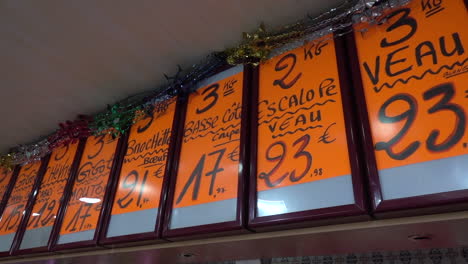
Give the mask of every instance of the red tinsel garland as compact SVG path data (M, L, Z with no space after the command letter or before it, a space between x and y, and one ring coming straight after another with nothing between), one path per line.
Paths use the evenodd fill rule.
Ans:
M91 135L91 131L88 125L90 118L86 116L79 116L77 120L71 121L69 120L64 123L59 123L59 130L57 130L55 134L49 137L48 140L50 143L49 147L52 149L72 143L77 141L82 138L86 138Z

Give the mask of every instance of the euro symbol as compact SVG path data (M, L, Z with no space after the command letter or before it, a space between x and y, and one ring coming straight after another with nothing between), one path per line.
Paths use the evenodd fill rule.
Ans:
M154 177L158 178L162 178L164 177L164 173L163 168L164 164L157 164L155 165L159 165L158 169L153 173Z
M233 151L229 153L227 157L231 160L235 162L238 162L239 160L239 147L237 146Z
M334 122L326 128L323 135L319 137L319 139L318 143L323 142L321 143L328 144L329 144L335 141L336 139L336 138L329 140L330 135L329 134L329 129L333 126L337 124Z

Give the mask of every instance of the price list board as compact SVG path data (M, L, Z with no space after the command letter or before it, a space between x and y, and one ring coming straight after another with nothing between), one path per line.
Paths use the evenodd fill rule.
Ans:
M464 0L440 1L411 1L408 5L387 12L380 19L378 25L359 24L355 26L356 33L349 40L350 53L353 58L354 77L360 80L356 85L362 120L369 120L365 127L366 147L366 156L372 189L373 209L378 212L440 205L462 200L467 201L468 143L467 121L468 99L468 13Z
M219 232L235 232L242 229L241 216L243 208L241 205L243 200L243 182L247 168L245 162L246 135L247 115L245 75L244 67L240 65L226 70L202 81L193 89L197 90L189 95L179 139L180 153L174 172L175 179L172 183L170 195L168 212L166 216L165 236L175 239L188 236L207 235Z
M83 144L77 141L57 148L52 151L48 164L36 195L32 200L32 206L30 211L25 214L25 220L15 245L13 255L25 254L40 253L48 251L52 233L54 226L57 221L59 210L67 193L70 182L80 157L80 150Z
M116 162L116 154L119 148L121 141L108 134L99 136L92 136L87 139L86 143L73 185L71 193L67 200L63 215L57 224L59 229L58 233L55 237L53 243L52 250L68 250L77 248L96 247L101 229L101 224L103 217L103 208L107 207L109 203L109 192L112 181L112 176L115 170Z
M122 149L122 157L117 172L118 176L107 218L104 223L105 227L100 240L102 244L122 245L127 243L147 241L160 238L161 226L161 215L164 210L164 203L170 177L168 173L172 160L173 145L175 133L176 112L181 102L176 96L165 101L156 104L152 115L146 117L133 125Z
M252 99L256 108L252 136L252 159L251 164L255 166L251 173L250 190L250 219L249 226L253 229L272 228L286 224L300 223L307 225L310 221L321 220L325 218L362 215L365 211L364 207L361 175L359 168L355 143L356 136L350 106L350 94L345 67L343 40L335 40L334 35L328 35L274 57L259 66L258 73L258 88Z
M378 212L432 206L463 201L468 202L468 133L467 124L468 102L468 28L466 24L468 17L467 6L463 0L440 1L412 1L403 7L389 11L380 18L380 23L373 25L362 23L355 26L355 34L349 40L353 62L354 76L361 81L357 85L357 98L362 119L365 120L366 153L373 196L373 208Z
M45 159L21 166L15 184L7 201L6 205L0 218L0 256L8 256L12 247L16 236L20 228L20 224L24 218L24 212L28 212L28 207L30 207L30 200L34 193L42 177L43 172L48 162L48 158Z

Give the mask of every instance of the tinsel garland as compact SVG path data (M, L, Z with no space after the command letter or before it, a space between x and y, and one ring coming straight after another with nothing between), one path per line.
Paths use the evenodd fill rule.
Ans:
M131 126L145 115L143 109L143 105L123 105L119 103L107 107L107 111L97 114L89 125L90 130L93 131L93 135L97 136L104 134L110 134L115 138L125 133Z
M8 154L0 156L0 167L11 169L18 164L24 164L41 159L55 148L92 135L110 134L114 137L118 137L127 132L134 123L148 115L159 114L163 113L169 104L177 96L184 96L193 91L189 90L194 84L207 77L220 67L227 64L233 65L244 64L257 65L266 60L276 53L282 53L287 51L289 43L298 42L308 42L332 33L338 36L350 33L354 23L366 22L374 24L381 20L381 16L386 9L398 7L406 4L411 0L346 0L343 4L316 17L308 17L293 24L269 31L262 23L256 32L243 34L242 42L236 47L227 49L221 52L214 52L208 56L201 62L184 72L179 65L176 75L172 77L165 76L169 83L151 91L135 95L109 106L106 110L91 117L79 116L77 120L58 124L60 128L51 135L40 140L36 143L28 145L21 145L13 149Z
M59 126L60 128L52 135L47 139L49 142L49 148L52 149L72 143L77 141L82 138L85 138L91 135L91 130L88 123L90 118L86 116L79 116L77 120L71 121L67 121L64 123L60 123Z

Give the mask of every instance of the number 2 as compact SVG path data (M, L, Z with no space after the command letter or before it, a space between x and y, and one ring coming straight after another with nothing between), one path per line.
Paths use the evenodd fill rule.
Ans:
M287 60L291 60L292 64L288 72L280 79L278 79L273 82L273 86L278 85L283 89L288 89L292 87L299 79L302 75L302 73L298 73L295 78L288 83L285 82L285 79L290 75L294 68L296 64L297 58L295 54L291 53L289 53L280 59L277 63L275 67L275 71L281 71L289 67L289 63L283 63Z
M379 120L383 123L395 123L406 119L406 121L402 128L392 139L387 142L379 142L375 145L375 149L378 151L382 150L386 151L387 155L396 160L403 160L407 158L415 152L420 146L420 142L418 141L413 142L403 150L397 154L393 150L393 146L399 142L405 135L411 127L414 122L416 118L417 112L417 103L415 99L410 95L406 94L397 94L386 101L381 107L378 114ZM391 105L398 101L403 101L407 103L409 107L407 111L395 116L388 116L386 113L387 108Z

